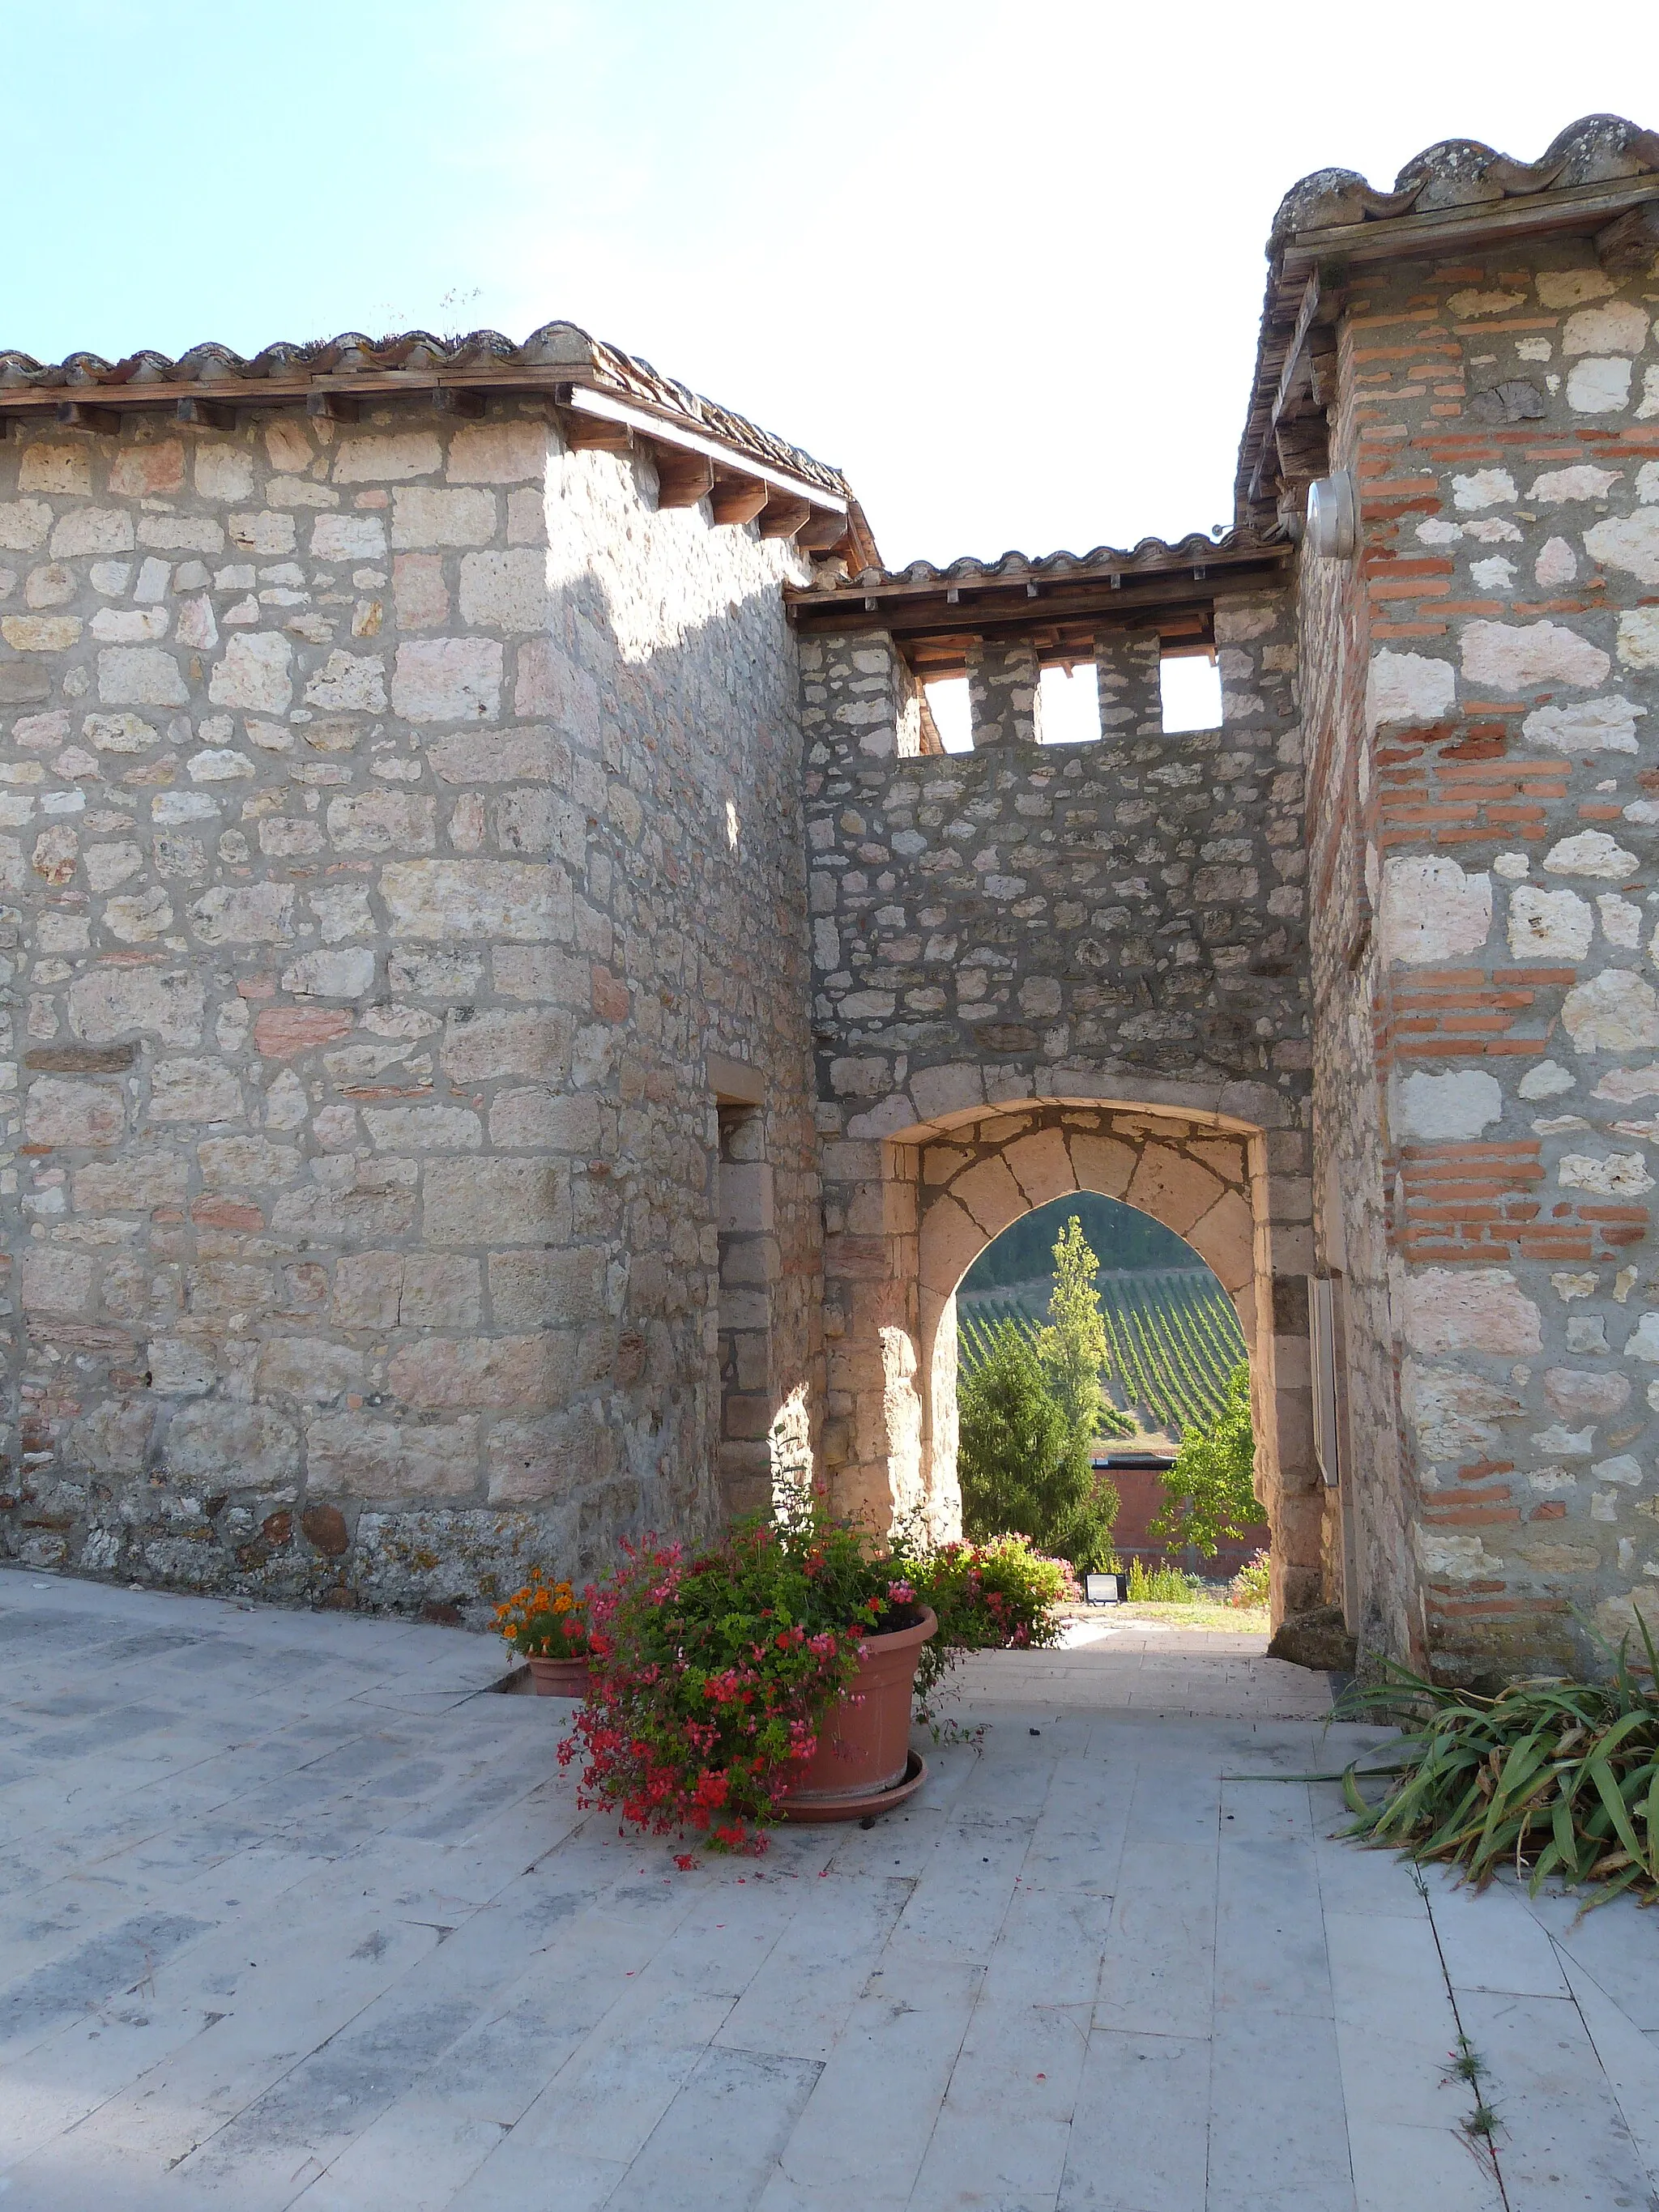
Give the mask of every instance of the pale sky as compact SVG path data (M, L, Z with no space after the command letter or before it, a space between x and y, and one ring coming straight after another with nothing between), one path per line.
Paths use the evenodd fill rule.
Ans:
M556 316L576 320L848 471L890 562L1128 544L1225 520L1261 290L1263 241L1282 191L1316 167L1356 167L1380 185L1437 137L1474 136L1531 160L1568 121L1600 108L1659 125L1659 11L1647 0L1602 0L1594 9L1450 0L1376 10L1062 0L284 0L279 8L185 0L0 0L0 143L6 149L0 341L44 358L222 340L243 350L356 328L497 326L516 338Z

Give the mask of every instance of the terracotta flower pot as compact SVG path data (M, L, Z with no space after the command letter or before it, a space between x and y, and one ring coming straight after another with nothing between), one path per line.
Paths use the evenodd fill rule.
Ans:
M913 1627L869 1638L852 1691L828 1711L818 1726L817 1750L788 1785L781 1805L786 1818L815 1820L856 1817L885 1802L896 1802L896 1793L920 1784L926 1771L910 1753L908 1743L914 1682L922 1646L938 1632L936 1613L925 1607L922 1620Z
M529 1656L527 1662L532 1675L536 1694L584 1700L589 1691L588 1665L586 1657L568 1658Z

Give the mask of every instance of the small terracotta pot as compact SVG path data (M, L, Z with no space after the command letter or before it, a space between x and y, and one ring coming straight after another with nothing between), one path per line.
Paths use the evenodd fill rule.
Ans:
M564 1659L529 1655L527 1661L532 1677L537 1695L585 1699L589 1691L588 1663L586 1657Z
M922 1647L938 1631L936 1613L927 1608L915 1626L866 1638L865 1656L850 1692L830 1708L818 1725L817 1750L788 1785L782 1802L785 1816L811 1818L855 1817L869 1809L869 1800L904 1784L909 1767L909 1733L914 1683Z

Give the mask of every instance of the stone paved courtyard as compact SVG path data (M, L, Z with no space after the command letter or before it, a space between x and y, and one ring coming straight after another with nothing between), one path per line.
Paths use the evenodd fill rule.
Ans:
M631 1844L578 1812L554 1753L567 1706L488 1690L503 1672L498 1646L449 1630L129 1592L13 1571L0 1577L6 1727L0 1753L0 2203L10 2212L179 2208L718 2212L1504 2212L1651 2206L1659 2174L1659 1920L1620 1903L1577 1924L1571 1902L1464 1894L1329 1838L1340 1809L1333 1788L1236 1778L1333 1765L1363 1734L1321 1727L1326 1683L1261 1656L1261 1641L1123 1622L1054 1655L988 1657L964 1671L958 1720L985 1724L981 1749L922 1745L933 1771L911 1807L869 1829L786 1832L764 1861L675 1869L669 1846ZM1460 2130L1473 2100L1444 2071L1460 2027L1481 2057L1499 2124L1496 2174Z

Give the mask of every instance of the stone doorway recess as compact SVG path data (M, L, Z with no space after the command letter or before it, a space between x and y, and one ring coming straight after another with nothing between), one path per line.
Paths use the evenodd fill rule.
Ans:
M1273 1618L1319 1602L1324 1503L1313 1449L1305 1273L1275 1270L1275 1243L1298 1252L1306 1241L1307 1182L1270 1167L1270 1132L1225 1115L1121 1102L1048 1098L981 1106L903 1127L880 1140L880 1176L849 1191L846 1232L830 1237L826 1255L830 1405L823 1452L836 1505L881 1522L921 1510L939 1535L958 1532L956 1292L965 1270L995 1237L1021 1216L1071 1191L1091 1190L1133 1205L1186 1239L1212 1269L1233 1301L1249 1352L1258 1492L1272 1532Z

